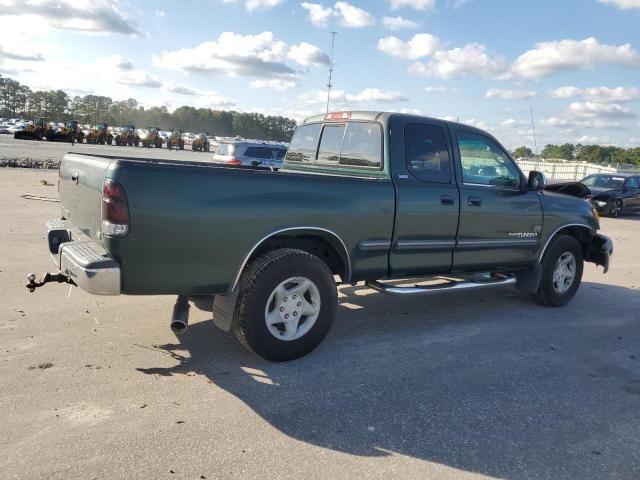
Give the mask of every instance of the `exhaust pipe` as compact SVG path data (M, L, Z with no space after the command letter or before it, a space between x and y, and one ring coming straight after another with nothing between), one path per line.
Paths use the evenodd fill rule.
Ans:
M185 333L188 327L189 313L189 304L188 297L183 295L179 295L177 299L173 309L173 313L170 326L173 332L179 335Z

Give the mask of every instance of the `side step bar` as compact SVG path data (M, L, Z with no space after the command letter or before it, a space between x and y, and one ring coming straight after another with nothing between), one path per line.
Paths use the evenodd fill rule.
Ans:
M444 292L482 288L509 285L515 285L518 279L513 275L500 275L496 274L488 277L465 280L452 280L445 283L427 286L403 287L385 284L378 281L365 282L367 286L379 292L391 295L425 295Z

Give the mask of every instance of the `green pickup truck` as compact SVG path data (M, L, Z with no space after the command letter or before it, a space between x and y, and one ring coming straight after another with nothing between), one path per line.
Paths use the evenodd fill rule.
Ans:
M314 349L328 333L337 311L337 285L364 282L371 288L391 295L417 295L512 284L548 306L561 306L571 300L580 285L584 260L604 267L606 273L613 248L610 239L598 233L598 216L586 200L545 190L544 176L534 171L526 178L500 143L488 133L472 127L425 117L383 112L336 112L309 118L297 128L281 170L191 162L67 154L58 171L61 218L48 221L48 244L57 269L39 281L30 273L27 286L32 291L48 282L70 283L96 295L177 295L171 326L177 333L187 329L190 302L202 306L207 298L217 327L233 331L247 348L272 362L299 358Z

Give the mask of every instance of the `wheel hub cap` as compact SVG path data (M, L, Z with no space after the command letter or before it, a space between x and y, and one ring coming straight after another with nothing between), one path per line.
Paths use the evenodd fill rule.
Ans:
M572 287L576 273L576 261L574 255L569 252L564 252L558 259L555 266L553 276L553 286L555 291L560 294L566 293Z
M290 341L298 339L305 335L314 326L320 311L320 296L318 288L313 281L304 277L292 277L279 284L272 292L265 308L265 322L270 333L279 340Z

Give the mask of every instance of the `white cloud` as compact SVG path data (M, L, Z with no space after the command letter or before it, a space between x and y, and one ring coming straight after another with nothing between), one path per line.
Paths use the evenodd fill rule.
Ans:
M615 6L620 9L626 10L627 9L640 9L640 0L599 0L600 3L607 4Z
M391 104L399 102L405 102L409 100L400 93L396 91L384 91L377 88L367 88L357 93L348 93L343 90L333 90L331 94L331 104L334 106L338 105L344 107L351 105L356 106L360 104ZM299 95L299 100L302 104L311 105L322 105L326 103L327 93L323 90L315 90Z
M609 45L600 43L596 38L591 37L581 41L571 40L564 40L538 43L535 48L528 51L517 58L512 65L511 70L512 75L524 79L537 79L545 77L560 71L590 69L600 64L616 64L628 66L640 66L640 55L630 44L618 45Z
M251 88L261 89L266 88L280 91L284 91L296 87L298 83L296 80L292 79L291 80L285 79L271 79L267 80L255 80L250 83Z
M432 55L437 52L440 47L440 42L438 38L428 33L421 33L413 36L411 40L405 42L394 36L385 37L378 40L378 49L383 52L389 55L409 60L416 60L423 57Z
M569 107L569 112L574 115L581 118L634 118L635 114L628 109L617 104L605 104L590 102L574 102Z
M325 7L321 4L312 3L308 2L303 2L301 5L303 9L308 10L308 17L311 23L315 26L320 27L326 27L329 21L334 15L334 11L332 7Z
M312 65L317 66L324 66L330 64L330 59L328 55L316 46L303 41L301 44L293 45L289 48L288 54L288 58L303 66L308 66Z
M424 88L424 91L428 93L442 93L450 91L455 91L455 89L449 87L443 86L428 86Z
M580 97L592 102L604 103L613 102L628 102L640 98L640 88L632 87L618 87L614 88L602 87L580 88L572 86L566 86L555 89L551 92L551 96L555 98L564 99Z
M163 86L166 91L173 93L184 95L188 95L193 96L198 95L202 92L198 89L189 87L177 84L174 82L165 82Z
M516 90L506 89L490 89L486 92L485 97L489 99L498 97L507 100L515 101L531 99L539 94L535 91Z
M120 76L117 82L123 85L152 88L160 88L162 85L162 81L157 77L151 75L146 72L142 71L132 71Z
M527 122L521 120L517 120L512 118L502 121L500 125L504 127L517 128L519 128L527 124Z
M616 142L610 138L606 137L588 136L583 136L575 140L575 144L588 145L596 145L609 146L616 145Z
M166 13L162 10L158 9L157 8L155 12L157 16L161 17L165 17L166 15Z
M433 9L436 4L436 0L392 0L390 5L392 10L395 10L403 7L407 7L415 9L424 11Z
M222 0L226 3L240 3L244 4L245 8L248 12L252 12L256 10L261 10L271 8L281 4L284 0Z
M217 40L205 42L191 48L185 48L152 56L152 62L155 67L175 69L179 71L217 74L229 76L241 76L267 78L284 78L293 79L296 75L296 71L284 63L286 44L276 39L272 32L264 32L254 35L243 35L232 32L223 32Z
M504 69L504 63L502 59L498 57L493 57L488 54L484 45L473 43L460 48L456 48L449 50L442 50L436 51L433 55L433 59L427 63L421 62L416 62L410 67L409 72L415 74L428 77L435 77L445 79L450 79L467 75L468 74L476 74L484 77L491 78L500 76Z
M319 27L326 27L332 18L337 18L340 25L347 28L361 28L370 26L375 24L375 17L368 12L347 2L339 1L332 7L326 7L322 4L306 2L301 3L302 8L308 11L308 18L313 25Z
M375 24L375 18L368 12L343 1L335 2L334 9L335 13L339 18L339 24L348 28L360 28L370 26Z
M406 19L400 16L395 17L384 17L382 20L383 26L389 30L401 30L416 29L421 25L419 23L408 19Z
M33 18L37 19L48 27L63 30L69 30L90 33L115 33L127 35L140 35L141 33L135 23L126 12L125 6L118 0L93 0L89 1L61 0L3 0L0 4L0 16L7 16L18 22L30 23Z
M6 59L11 60L32 62L30 61L44 61L44 57L41 53L37 52L30 52L23 48L17 45L12 48L6 47L0 44L0 63Z

